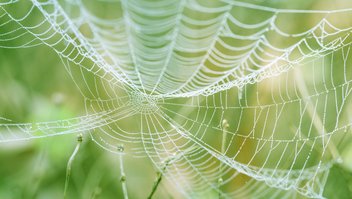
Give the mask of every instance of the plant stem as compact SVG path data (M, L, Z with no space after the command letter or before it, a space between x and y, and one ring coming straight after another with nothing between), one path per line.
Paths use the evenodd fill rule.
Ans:
M81 144L83 140L83 135L81 134L80 133L77 137L77 143L76 147L73 152L69 159L67 166L66 172L66 176L64 192L64 198L66 198L66 195L69 183L71 172L71 168L73 161L75 158L75 157L79 150Z
M158 177L154 184L151 192L147 198L150 199L152 199L153 196L161 182L163 176L163 172L164 174L166 170L169 165L174 162L178 159L187 154L193 150L195 150L195 148L193 145L182 152L179 151L179 152L172 155L171 157L167 158L165 162L163 168L162 166L161 172L158 172Z
M123 161L123 154L122 154L124 150L124 147L119 145L118 150L121 153L119 154L120 168L121 176L120 181L122 185L122 188L124 199L128 199L128 194L127 190L126 177L124 170Z
M302 96L303 100L307 105L307 109L308 113L311 118L316 129L318 133L322 138L323 145L327 144L327 148L328 148L332 156L335 161L342 159L339 157L341 157L336 147L333 142L330 142L330 139L324 139L326 135L325 134L323 134L327 132L323 123L319 115L316 110L315 106L310 99L308 89L302 74L302 73L298 66L296 69L295 67L295 78L297 83L297 87L299 92Z
M227 135L227 133L229 126L228 122L225 118L222 122L222 142L221 153L224 154L226 149Z
M225 118L222 122L222 136L221 151L222 155L224 155L226 151L227 135L227 130L229 126L229 125L226 119ZM220 191L220 188L223 182L222 176L223 174L223 164L224 163L220 162L219 170L220 176L218 180L218 188ZM219 192L218 198L221 199L222 194L219 190L218 194Z
M158 177L156 181L153 186L152 190L148 197L148 199L152 199L152 198L158 187L162 179L163 175L164 171L165 172L171 161L171 159L170 159L166 161L161 171L162 172L158 172Z

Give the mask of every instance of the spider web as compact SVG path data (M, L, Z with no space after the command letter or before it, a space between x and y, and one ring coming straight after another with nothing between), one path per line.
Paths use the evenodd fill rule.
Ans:
M349 69L352 25L339 19L352 17L352 9L329 10L315 9L303 10L273 8L234 0L207 1L203 0L160 0L156 1L136 0L64 1L20 1L15 0L0 2L0 46L4 48L27 48L45 44L58 54L68 72L84 97L87 115L61 121L21 124L1 124L0 143L80 132L88 133L97 144L109 151L117 153L119 145L123 144L127 154L149 158L160 171L168 164L165 174L186 197L222 196L220 197L290 198L297 196L323 198L323 191L331 165L340 161L338 143L350 132L351 118L349 112L352 75Z

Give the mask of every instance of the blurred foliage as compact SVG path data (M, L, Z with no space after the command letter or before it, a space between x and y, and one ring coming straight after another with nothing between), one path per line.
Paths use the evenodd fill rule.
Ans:
M32 122L56 120L73 117L84 114L83 98L65 70L57 56L52 50L45 46L41 46L30 49L18 49L14 50L0 49L0 80L2 87L0 94L0 117L8 119L12 122ZM76 135L67 135L29 141L0 144L0 199L63 198L67 162L76 145ZM122 198L118 157L105 151L92 142L89 137L84 137L84 143L73 162L67 198ZM152 166L144 159L135 159L126 157L125 164L127 175L127 182L130 198L144 198L149 194L157 174ZM161 194L165 194L162 190L158 190Z
M8 118L14 122L44 121L68 118L84 114L83 98L65 70L56 54L45 45L28 49L0 49L0 117ZM67 161L75 148L76 142L75 134L24 142L0 144L0 198L9 199L32 198L62 198L63 194ZM122 198L118 157L105 151L90 141L89 137L84 137L84 143L73 163L70 186L68 192L68 198ZM151 189L156 176L155 170L149 161L142 159L136 159L132 157L124 157L127 176L127 182L130 198L145 198ZM352 198L352 147L343 147L342 153L343 163L333 167L328 178L324 195L328 198L344 199ZM295 7L303 3L310 9L312 1L293 1L289 4L280 2L281 7ZM164 183L157 193L156 198L172 198L168 193L168 189Z

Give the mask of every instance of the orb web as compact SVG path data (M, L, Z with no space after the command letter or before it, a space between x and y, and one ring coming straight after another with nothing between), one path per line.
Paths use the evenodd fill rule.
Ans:
M138 112L144 114L150 114L155 112L158 110L157 99L156 97L139 92L132 92L130 95L130 99L132 108Z
M144 0L98 1L94 2L45 0L17 1L8 0L0 2L0 48L33 48L42 45L56 52L84 98L87 116L51 122L1 124L0 143L74 133L87 133L100 146L117 154L119 146L123 145L125 153L149 158L161 172L164 168L163 163L169 163L164 175L187 197L222 196L220 197L289 198L302 196L314 198L323 198L324 187L331 167L342 159L339 154L341 140L349 140L351 123L349 111L352 75L350 71L352 23L340 20L352 17L352 8L330 9L284 9L233 0L206 1L202 0L168 0L148 1ZM113 12L101 12L98 7L110 7ZM225 129L222 124L225 119L230 124ZM316 1L313 5L322 6L320 1Z

